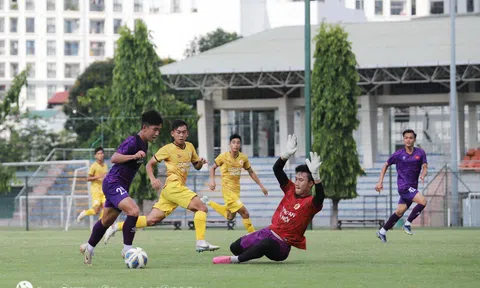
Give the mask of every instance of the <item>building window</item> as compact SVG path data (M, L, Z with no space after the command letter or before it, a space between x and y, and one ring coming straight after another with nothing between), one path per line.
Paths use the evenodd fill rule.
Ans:
M364 0L356 0L355 3L355 9L358 10L364 10Z
M123 1L121 0L114 0L113 3L113 11L116 12L122 12Z
M47 33L51 33L52 34L56 33L56 19L54 18L47 18Z
M18 63L10 63L10 75L12 78L18 75Z
M474 12L474 0L467 0L467 11L468 13L473 12Z
M78 56L79 50L79 42L77 41L65 41L64 48L64 55L67 56Z
M113 30L115 34L118 34L122 23L122 20L120 19L114 19L113 22L114 26Z
M56 9L56 5L55 0L47 0L47 11L55 11Z
M142 1L144 0L134 0L134 12L143 12L143 3Z
M36 100L35 89L36 91L36 86L31 84L27 86L27 101L34 101Z
M67 11L79 11L79 0L64 0L64 10Z
M383 15L383 0L375 0L375 15Z
M64 91L70 91L70 90L72 87L72 85L65 85L64 87Z
M13 33L17 33L18 23L18 19L14 17L15 18L10 18L10 32Z
M47 78L56 78L56 63L47 63Z
M30 78L35 78L36 71L35 64L34 62L29 62L31 63L27 63L27 67L29 67L30 68L28 76Z
M48 40L47 43L47 56L56 56L56 41L54 40Z
M33 40L27 40L26 43L26 54L29 55L35 55L35 41Z
M5 63L0 63L0 78L5 78Z
M29 33L35 33L35 19L33 18L26 18L26 32Z
M5 31L5 19L4 17L0 17L0 33L6 32Z
M412 0L411 5L411 14L412 16L416 15L416 0Z
M80 20L78 19L65 19L64 22L64 33L72 34L73 33L77 33L79 30Z
M104 20L90 20L90 34L104 34Z
M180 13L181 11L181 5L180 0L172 0L172 4L171 11L173 13Z
M406 10L405 12L406 5L406 1L404 0L399 0L401 1L396 0L395 1L391 1L391 7L390 9L391 15L407 15Z
M105 42L93 42L93 40L90 44L90 56L104 56L105 54Z
M18 5L17 0L10 0L10 10L18 10Z
M105 9L104 0L90 0L90 11L104 11Z
M80 69L80 64L72 64L66 63L65 66L65 78L74 78L78 77Z
M5 40L0 40L0 55L5 55Z
M26 4L25 9L28 10L33 10L31 11L35 10L34 0L26 0L25 3Z
M18 55L18 41L16 40L11 40L10 43L10 55L14 56Z
M47 95L49 101L56 93L56 89L57 89L56 85L48 85L47 88Z
M444 2L442 1L431 1L430 4L430 13L433 14L444 14Z

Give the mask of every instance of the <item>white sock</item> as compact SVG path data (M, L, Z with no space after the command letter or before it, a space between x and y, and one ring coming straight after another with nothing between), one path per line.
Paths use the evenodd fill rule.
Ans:
M196 243L197 246L206 246L205 240L197 240Z
M125 245L124 243L124 246L123 251L126 252L134 247L131 245Z
M387 231L382 227L379 231L380 234L385 235Z
M410 226L411 224L412 223L407 220L404 224L406 226Z
M240 263L239 259L238 261L238 256L231 256L230 259L231 257L231 262L234 263Z
M90 253L93 252L94 249L95 248L88 243L87 244L87 249Z

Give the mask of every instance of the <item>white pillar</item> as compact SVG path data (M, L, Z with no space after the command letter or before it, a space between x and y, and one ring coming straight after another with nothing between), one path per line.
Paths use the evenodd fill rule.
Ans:
M463 14L467 13L467 0L457 0L457 13L459 14Z
M293 132L298 138L299 139L305 139L305 112L304 108L299 110L295 110L294 113L294 123ZM305 156L305 145L299 145L297 152L297 156ZM312 136L312 141L314 140Z
M475 104L470 104L468 107L468 128L469 126L468 135L469 135L468 140L469 138L468 144L468 148L477 148L479 144L479 139L477 139L478 135L478 131L479 127L478 128L477 113L477 108Z
M462 159L465 154L465 107L464 94L459 92L458 97L457 117L458 121L458 143L457 141L459 157L458 159Z
M211 100L197 100L197 112L200 117L198 121L198 136L199 146L198 152L199 156L205 158L209 163L213 163L214 159L214 118L213 106Z
M389 148L391 144L389 134L391 127L390 119L391 121L390 112L390 108L388 107L383 107L382 112L382 124L383 128L382 141L382 149L381 153L384 154L388 154L389 152Z
M279 103L278 107L279 111L279 122L280 150L280 154L284 153L285 148L284 148L288 135L293 133L293 107L289 103L288 98L285 94L282 98L279 98ZM304 139L298 139L300 145L305 145Z
M480 12L480 0L474 0L474 12L478 12L476 13Z
M230 138L229 131L228 123L229 121L229 114L227 110L222 109L220 112L220 124L221 126L220 131L220 135L221 139L220 141L221 153L224 152L229 151L229 136Z
M363 167L368 168L373 168L374 163L376 159L377 149L377 109L376 100L374 96L370 95L364 95L360 97L361 107L359 111L361 115L361 132L362 130L361 138L363 150Z

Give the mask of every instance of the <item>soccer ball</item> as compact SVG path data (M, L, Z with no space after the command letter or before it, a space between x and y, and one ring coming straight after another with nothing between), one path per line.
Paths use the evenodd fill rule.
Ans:
M148 257L146 253L142 248L137 247L128 250L125 255L125 261L127 268L134 269L140 268L144 268L147 264Z

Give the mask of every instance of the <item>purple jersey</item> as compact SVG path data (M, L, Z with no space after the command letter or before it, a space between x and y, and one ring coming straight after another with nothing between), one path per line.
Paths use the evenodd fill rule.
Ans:
M104 182L113 183L118 183L122 185L127 191L131 184L136 173L143 162L143 159L139 160L133 160L119 164L115 164L111 169L106 177L105 176ZM122 142L116 152L123 155L133 155L140 151L144 151L146 155L148 148L148 143L145 142L137 135L133 136L130 136Z
M387 161L388 165L392 165L395 164L398 176L397 177L398 192L403 193L407 192L410 187L418 189L418 181L421 170L423 164L427 163L425 151L419 148L414 148L413 152L412 154L408 154L405 149L397 150Z

